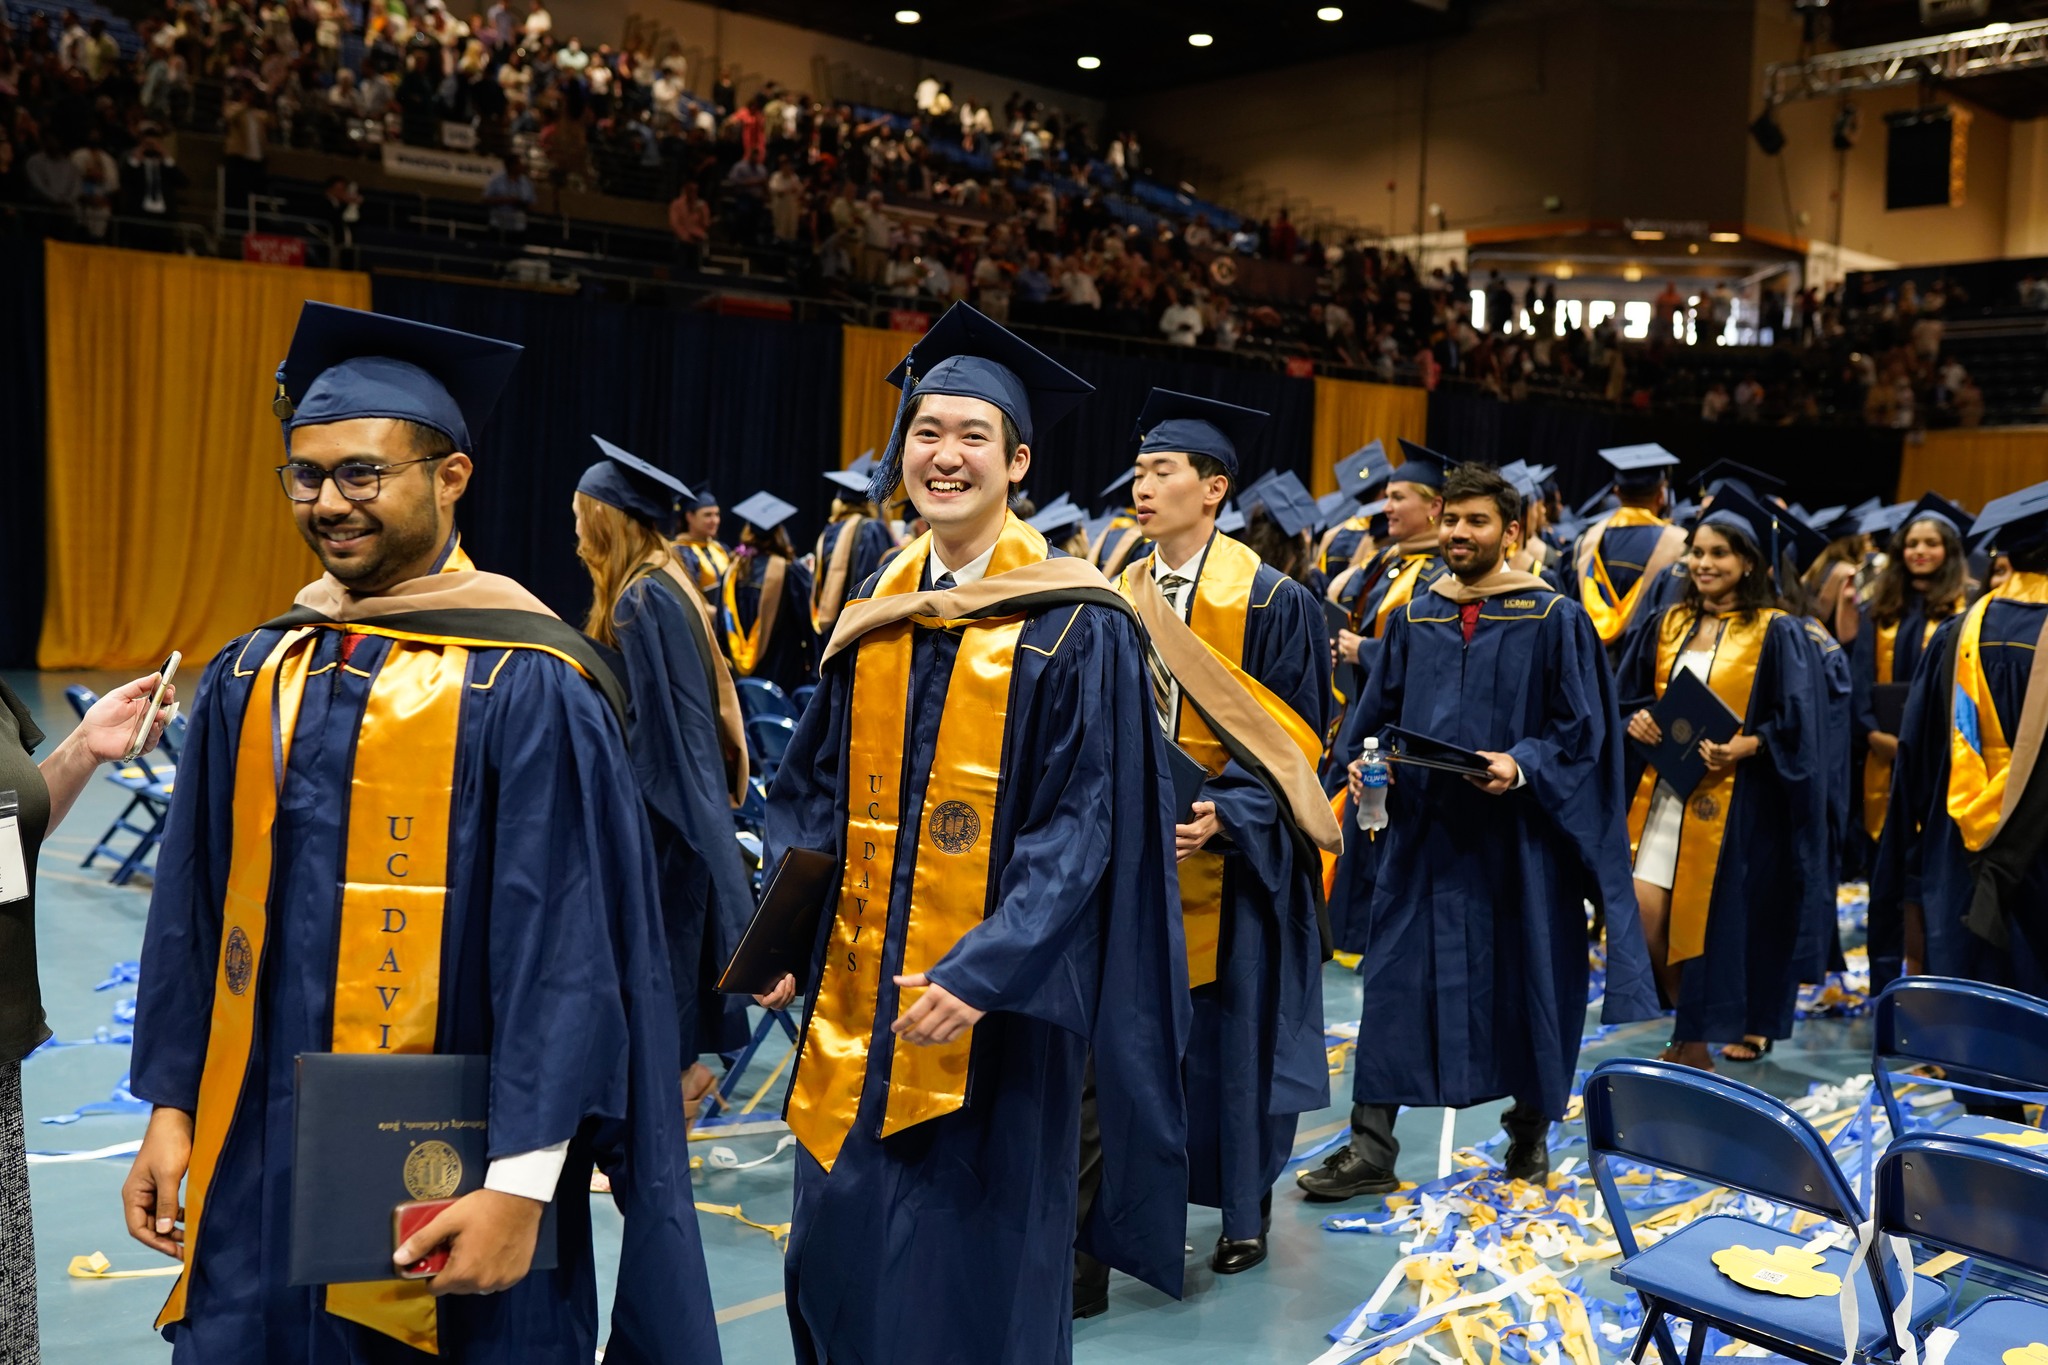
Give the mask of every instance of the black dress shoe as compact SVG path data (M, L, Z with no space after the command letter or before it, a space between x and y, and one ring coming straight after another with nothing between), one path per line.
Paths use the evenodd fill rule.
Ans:
M1209 1263L1212 1270L1219 1275L1235 1274L1249 1269L1263 1262L1268 1254L1267 1238L1262 1235L1256 1238L1240 1240L1220 1236Z
M1512 1180L1523 1180L1539 1186L1546 1186L1551 1170L1550 1156L1546 1136L1512 1140L1504 1157L1505 1174Z
M1341 1201L1368 1194L1385 1194L1398 1190L1399 1182L1393 1172L1372 1164L1348 1145L1327 1157L1319 1169L1298 1174L1297 1183L1310 1200L1321 1202Z
M1110 1268L1107 1264L1083 1253L1077 1253L1073 1287L1072 1316L1076 1321L1105 1313L1108 1306L1108 1291Z

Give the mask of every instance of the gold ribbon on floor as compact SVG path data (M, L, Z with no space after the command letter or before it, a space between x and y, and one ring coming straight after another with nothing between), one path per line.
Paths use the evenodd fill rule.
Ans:
M1700 956L1704 950L1707 917L1726 829L1727 816L1737 782L1739 764L1707 771L1685 802L1671 901L1668 961L1674 965ZM1710 665L1707 685L1736 715L1747 719L1755 678L1770 625L1783 612L1762 609L1747 624L1735 613L1721 617L1721 630ZM1655 692L1662 698L1684 647L1696 631L1702 619L1681 606L1668 609L1659 625ZM1643 772L1629 815L1629 830L1632 856L1639 848L1658 779L1654 767Z
M1014 657L1025 619L1020 613L965 619L888 613L885 603L924 607L953 594L917 592L930 549L929 533L908 545L881 575L874 598L849 605L833 635L832 653L855 646L847 764L846 863L830 938L788 1103L788 1125L818 1163L830 1171L856 1116L870 1061L892 894L906 820L916 822L909 849L913 864L901 973L914 976L934 965L988 913L990 859ZM957 1110L964 1102L973 1029L946 1045L893 1047L882 1136ZM960 638L921 808L906 809L904 758L915 631L922 629L958 631ZM999 594L1001 577L1047 559L1044 537L1011 514L994 548L980 594Z

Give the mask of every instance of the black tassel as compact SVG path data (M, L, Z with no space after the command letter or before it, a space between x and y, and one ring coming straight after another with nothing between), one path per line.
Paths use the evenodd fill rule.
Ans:
M872 473L868 492L869 500L886 508L901 480L902 454L910 402L916 387L914 375L906 364L905 379L901 389L898 406L889 440Z

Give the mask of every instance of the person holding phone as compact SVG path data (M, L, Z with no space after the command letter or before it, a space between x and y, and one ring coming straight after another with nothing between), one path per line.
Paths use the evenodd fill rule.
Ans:
M22 699L0 680L0 1361L37 1359L36 1279L21 1084L21 1060L50 1037L40 996L35 941L35 868L41 842L62 823L100 763L130 758L139 725L145 751L154 747L177 708L174 685L164 687L155 709L148 702L157 693L161 675L153 672L99 698L70 733L38 764L31 756L46 740Z

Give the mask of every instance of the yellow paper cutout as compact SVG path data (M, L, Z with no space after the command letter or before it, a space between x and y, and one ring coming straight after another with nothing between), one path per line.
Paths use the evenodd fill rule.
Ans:
M1979 1139L2021 1148L2032 1148L2048 1146L2048 1130L1989 1132L1977 1135ZM2044 1356L2041 1365L2048 1365L2048 1356Z
M113 1270L111 1261L101 1252L96 1251L88 1255L75 1256L69 1261L68 1274L73 1278L104 1280L172 1276L179 1274L182 1267L176 1265L121 1271Z
M2048 1365L2048 1344L2033 1342L2025 1346L2012 1348L2004 1352L2002 1358L2003 1365Z
M1816 1268L1825 1263L1822 1254L1791 1246L1780 1246L1768 1254L1739 1244L1713 1253L1713 1261L1723 1275L1745 1288L1796 1298L1809 1298L1837 1295L1842 1287L1840 1276Z

